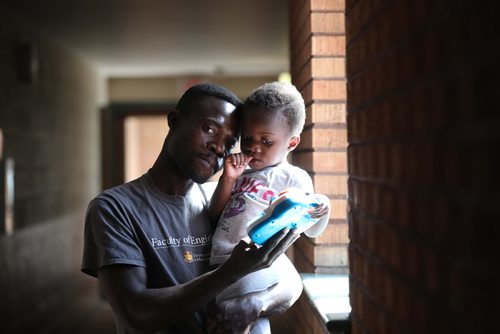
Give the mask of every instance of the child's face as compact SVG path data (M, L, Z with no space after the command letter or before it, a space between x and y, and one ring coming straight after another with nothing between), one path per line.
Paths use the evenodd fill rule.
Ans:
M241 151L245 154L252 156L253 158L249 163L249 167L255 170L259 170L270 166L274 166L282 162L290 151L298 144L299 138L291 136L289 126L286 121L285 117L279 114L271 114L261 110L253 110L249 113L244 110L242 118L241 141Z

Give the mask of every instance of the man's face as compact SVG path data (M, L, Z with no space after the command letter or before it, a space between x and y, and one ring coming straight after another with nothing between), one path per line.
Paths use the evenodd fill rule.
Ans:
M223 100L212 97L207 97L190 105L190 110L185 110L178 114L178 117L171 131L171 139L169 147L169 153L178 167L186 177L198 183L204 182L222 167L223 158L234 146L237 140L236 122L234 112L235 106Z

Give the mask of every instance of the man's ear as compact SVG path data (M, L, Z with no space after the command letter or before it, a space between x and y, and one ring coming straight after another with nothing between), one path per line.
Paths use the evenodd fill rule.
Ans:
M293 136L290 140L288 146L288 151L292 151L293 150L297 147L300 142L300 136Z
M168 112L167 117L167 118L169 129L174 129L178 121L179 115L178 111L174 109Z

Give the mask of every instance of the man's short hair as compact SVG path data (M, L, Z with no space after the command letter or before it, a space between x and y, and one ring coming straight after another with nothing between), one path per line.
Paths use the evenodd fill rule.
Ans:
M214 97L225 101L233 105L238 108L242 103L240 99L230 90L218 85L211 83L201 83L192 86L186 90L179 100L176 106L176 110L182 113L188 111L193 103L197 102L205 98L210 97Z
M264 84L251 92L244 102L244 107L245 113L249 108L259 108L271 112L279 113L285 117L293 135L300 135L303 129L305 121L305 104L302 96L295 86L289 83L277 82L273 82Z

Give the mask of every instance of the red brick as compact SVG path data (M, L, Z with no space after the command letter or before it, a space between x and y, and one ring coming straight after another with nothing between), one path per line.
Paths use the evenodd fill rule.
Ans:
M347 136L346 129L332 128L333 129L315 128L309 128L302 132L301 137L300 147L303 148L345 148L347 145Z
M347 200L343 199L334 199L330 201L331 207L330 219L346 219L347 217Z
M342 57L335 58L311 58L311 74L313 78L345 78L345 59Z
M345 152L294 152L293 157L293 162L297 165L303 168L308 171L323 172L347 172L347 156Z
M345 56L346 46L346 41L344 36L319 36L313 35L311 39L311 54L315 56Z
M314 247L314 266L331 267L348 267L348 262L347 247L344 245L337 245L333 246L325 245L321 245Z
M306 103L316 100L327 100L344 101L346 98L346 85L344 80L315 80L308 83L303 90L302 94Z
M310 29L312 33L329 33L340 34L345 33L344 13L323 13L325 12L317 13L312 12L310 18L310 23L311 27Z
M306 119L306 125L313 123L326 123L339 124L346 123L346 107L345 103L314 103L307 108Z
M327 11L344 11L345 9L345 0L311 0L310 2L310 6L311 10L316 11L322 10Z
M297 72L293 71L292 70L293 84L296 86L299 91L303 90L308 83L312 80L312 62L311 64L312 59L308 59L305 64L303 64L301 68L297 69L298 70Z
M346 249L346 246L349 242L348 231L348 227L347 223L336 223L334 224L329 224L324 232L318 237L314 239L314 244L343 244Z
M326 195L347 195L347 172L346 175L338 175L320 174L316 174L312 176L313 183L315 188L315 191Z
M299 46L294 50L298 52L295 55L291 54L291 72L293 76L297 76L297 75L300 71L312 57L312 41L309 37L309 39L307 39L304 45L299 47Z

